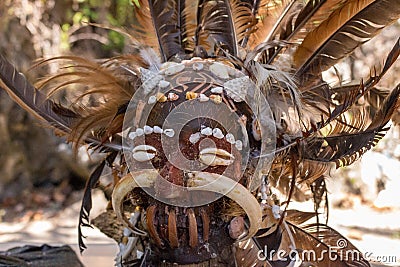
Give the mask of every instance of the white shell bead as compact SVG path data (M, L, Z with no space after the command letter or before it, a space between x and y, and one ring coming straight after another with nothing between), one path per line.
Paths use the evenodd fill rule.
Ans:
M231 145L235 144L235 138L233 134L229 133L225 136L225 137L228 143L233 144Z
M170 82L163 80L162 79L159 83L159 87L163 89L164 89L170 86Z
M235 140L235 146L237 150L241 151L243 148L243 144L241 140L237 140L236 142Z
M217 94L219 94L223 93L223 87L215 87L211 89L211 92Z
M163 132L165 135L172 138L175 134L175 131L172 129L165 129Z
M156 103L157 99L157 97L153 95L154 96L150 96L148 100L148 104L152 104Z
M144 134L148 135L149 134L153 133L153 128L147 125L145 125L143 129L144 130Z
M189 142L193 144L197 143L200 139L201 137L201 133L199 132L195 132L197 133L191 134L191 136L189 138Z
M219 139L225 138L224 137L224 135L222 131L218 128L214 128L213 131L213 136Z
M141 136L144 135L144 130L141 128L137 128L136 131L137 136Z
M185 69L185 65L180 63L172 62L166 62L168 63L164 63L162 68L166 70L164 71L165 75L173 75L182 71Z
M153 128L153 132L158 134L162 134L163 133L163 129L162 129L158 126L154 126Z
M137 136L136 132L131 132L128 134L128 138L132 140L134 140Z
M168 93L168 96L167 97L169 101L174 101L179 99L179 95L178 95L174 93Z
M204 65L200 62L195 62L194 64L193 62L192 68L193 66L193 70L198 71L203 69Z
M209 100L209 96L208 98L205 94L199 94L199 101L202 102L206 102Z
M202 135L208 136L212 135L213 132L211 128L209 127L207 127L201 130L201 132Z

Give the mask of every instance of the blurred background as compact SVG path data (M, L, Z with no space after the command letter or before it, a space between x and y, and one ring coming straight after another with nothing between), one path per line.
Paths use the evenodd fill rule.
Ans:
M44 128L32 117L11 100L5 92L0 91L0 250L24 244L69 244L77 251L77 225L82 191L91 169L96 163L96 158L82 150L75 158L70 147L61 139L54 136L52 130ZM77 55L89 58L105 58L130 51L122 34L114 31L96 27L96 23L109 27L128 27L133 22L131 0L2 0L0 4L0 52L33 82L58 66L53 64L47 69L31 67L37 59L61 55ZM363 156L361 160L349 167L333 171L327 181L329 192L329 224L346 236L363 251L372 253L371 260L393 266L400 266L400 198L398 192L400 188L400 154L399 129L400 117L396 116L391 130L376 148ZM333 69L326 72L325 77L332 85L367 79L375 67L379 68L400 35L400 23L398 22L382 32L379 36L356 51L354 55ZM86 229L88 248L83 257L83 262L88 266L112 266L116 248L113 242L94 229ZM391 89L399 83L400 62L396 62L379 86ZM95 191L93 218L106 207L106 202L101 192ZM302 204L294 203L292 207L313 210L312 200ZM377 256L389 256L384 260Z

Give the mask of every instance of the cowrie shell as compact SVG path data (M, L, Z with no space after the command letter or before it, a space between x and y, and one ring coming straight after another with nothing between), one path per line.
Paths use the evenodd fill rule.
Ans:
M207 148L200 151L199 156L199 161L206 165L211 166L227 166L233 163L235 158L232 154L222 149L212 148Z
M148 161L154 158L156 154L156 150L154 147L147 145L139 145L132 150L132 158L139 162L143 162Z

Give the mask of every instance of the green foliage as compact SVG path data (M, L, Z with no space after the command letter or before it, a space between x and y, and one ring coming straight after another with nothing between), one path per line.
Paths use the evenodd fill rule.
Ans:
M61 44L63 49L67 50L69 47L68 37L70 33L71 29L77 29L86 23L90 23L108 26L110 25L117 28L129 27L129 25L133 23L133 11L134 6L139 6L139 1L135 0L119 0L113 1L91 0L78 0L76 5L69 8L66 12L66 16L67 20L61 26L62 30L61 39ZM122 51L125 45L125 39L123 35L110 29L107 35L108 40L108 44L102 46L105 51Z

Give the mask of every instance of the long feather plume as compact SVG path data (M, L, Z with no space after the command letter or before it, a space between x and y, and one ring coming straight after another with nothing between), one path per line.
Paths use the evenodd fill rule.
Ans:
M270 34L271 38L275 37L275 39L289 43L301 43L303 40L306 34L314 29L337 8L347 0L318 0L316 1L308 1L306 5L298 12L298 8L289 14L291 14L281 26L276 28L275 31ZM264 50L260 56L260 61L270 65L284 48L283 46L278 46L273 50Z
M223 0L214 1L210 0L200 0L199 2L197 14L197 26L195 38L196 46L202 46L211 53L210 48L214 49L217 45L227 50L232 55L237 56L238 46L230 9L229 1ZM229 30L225 29L228 27Z
M363 0L361 1L348 1L340 8L336 10L314 30L307 35L294 54L294 64L297 69L297 75L301 76L304 74L315 74L327 69L352 51L361 44L367 41L380 31L383 27L396 20L400 11L400 0Z
M52 110L56 106L54 102L48 99L46 95L40 92L28 82L24 75L16 70L16 68L1 55L0 58L0 76L3 86L2 86L7 92L13 100L33 115L42 121L48 123L65 134L69 134L71 132L71 128L74 123L73 118L59 115Z
M295 4L295 0L290 0L279 1L275 0L271 1L267 0L262 0L258 2L260 3L255 3L254 7L255 15L258 21L256 25L257 30L250 36L248 42L249 48L253 48L259 44L265 42L268 36L275 30L272 29L277 29L281 23L284 19L291 7ZM285 13L284 11L288 11Z

